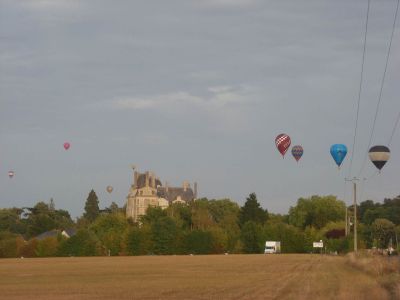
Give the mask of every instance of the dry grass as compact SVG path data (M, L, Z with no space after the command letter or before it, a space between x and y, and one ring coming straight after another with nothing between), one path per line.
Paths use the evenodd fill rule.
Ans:
M158 256L124 257L70 258L27 259L0 259L0 299L6 299L100 299L390 299L387 291L381 287L374 277L347 265L345 258L314 255L211 255L207 256Z
M393 257L374 254L370 252L361 252L356 255L353 253L347 255L347 259L350 265L369 274L377 279L380 284L390 292L392 299L400 299L400 256L393 256Z

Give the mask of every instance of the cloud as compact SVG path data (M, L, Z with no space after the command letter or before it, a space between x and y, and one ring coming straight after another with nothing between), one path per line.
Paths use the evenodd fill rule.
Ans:
M244 105L248 104L252 101L249 92L252 88L243 86L237 88L230 86L214 86L208 88L205 96L199 96L193 95L187 92L181 91L162 95L158 95L146 97L124 97L114 100L113 105L116 108L122 109L143 110L171 110L178 111L187 108L200 108L206 110L213 110L217 108L228 107L236 105Z
M259 1L257 0L207 0L202 2L203 5L212 6L217 6L215 7L221 6L238 7L249 6L254 4Z
M62 9L78 5L80 1L74 0L23 0L21 4L31 8L38 9L54 9L52 8Z

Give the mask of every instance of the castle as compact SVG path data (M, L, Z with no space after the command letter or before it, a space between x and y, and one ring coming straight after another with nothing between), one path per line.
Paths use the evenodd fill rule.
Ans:
M195 181L193 190L190 186L189 182L184 181L182 187L169 187L167 182L164 187L158 177L156 177L154 173L148 171L144 173L140 173L136 171L134 173L134 181L127 196L126 215L127 218L132 218L134 222L138 222L140 216L145 215L146 211L149 206L161 207L163 210L173 203L187 203L196 199L197 197L197 184Z

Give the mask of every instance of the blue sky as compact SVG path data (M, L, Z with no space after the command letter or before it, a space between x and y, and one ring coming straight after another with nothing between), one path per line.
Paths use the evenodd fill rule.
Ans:
M183 180L198 181L200 196L211 198L230 198L242 205L249 193L255 192L263 207L273 212L284 213L301 197L333 194L351 204L351 186L344 183L344 177L358 175L366 153L376 108L396 4L395 0L371 1L366 57L352 172L349 175L349 160L353 143L367 1L301 1L223 0L186 1L22 0L0 0L0 207L27 206L54 198L56 207L66 209L74 216L81 215L89 191L93 188L99 196L101 208L114 201L123 206L132 180L131 164L135 164L139 171L151 170L170 185L181 185ZM397 23L372 145L387 144L400 108L399 94L400 62L400 29ZM369 178L376 170L368 160L360 177L369 179L360 181L359 200L371 199L377 201L400 194L398 181L400 134L397 130L390 146L392 157L380 174ZM274 145L275 136L283 132L289 134L293 145L302 144L305 154L297 164L288 152L283 160ZM328 151L334 143L345 143L350 150L339 171ZM65 140L72 144L68 152L62 148ZM106 185L115 186L112 195L106 192ZM15 170L15 176L11 181L6 173Z

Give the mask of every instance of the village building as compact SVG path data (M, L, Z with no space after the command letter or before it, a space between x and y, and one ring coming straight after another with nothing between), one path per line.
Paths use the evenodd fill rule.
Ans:
M132 183L127 199L126 212L126 218L132 218L134 222L138 222L140 216L145 215L146 211L149 206L160 207L163 209L174 203L181 203L186 204L197 199L197 182L192 189L189 182L185 181L183 182L182 187L170 187L167 182L163 187L159 178L153 173L148 171L144 173L140 173L136 171L134 173L133 185Z

